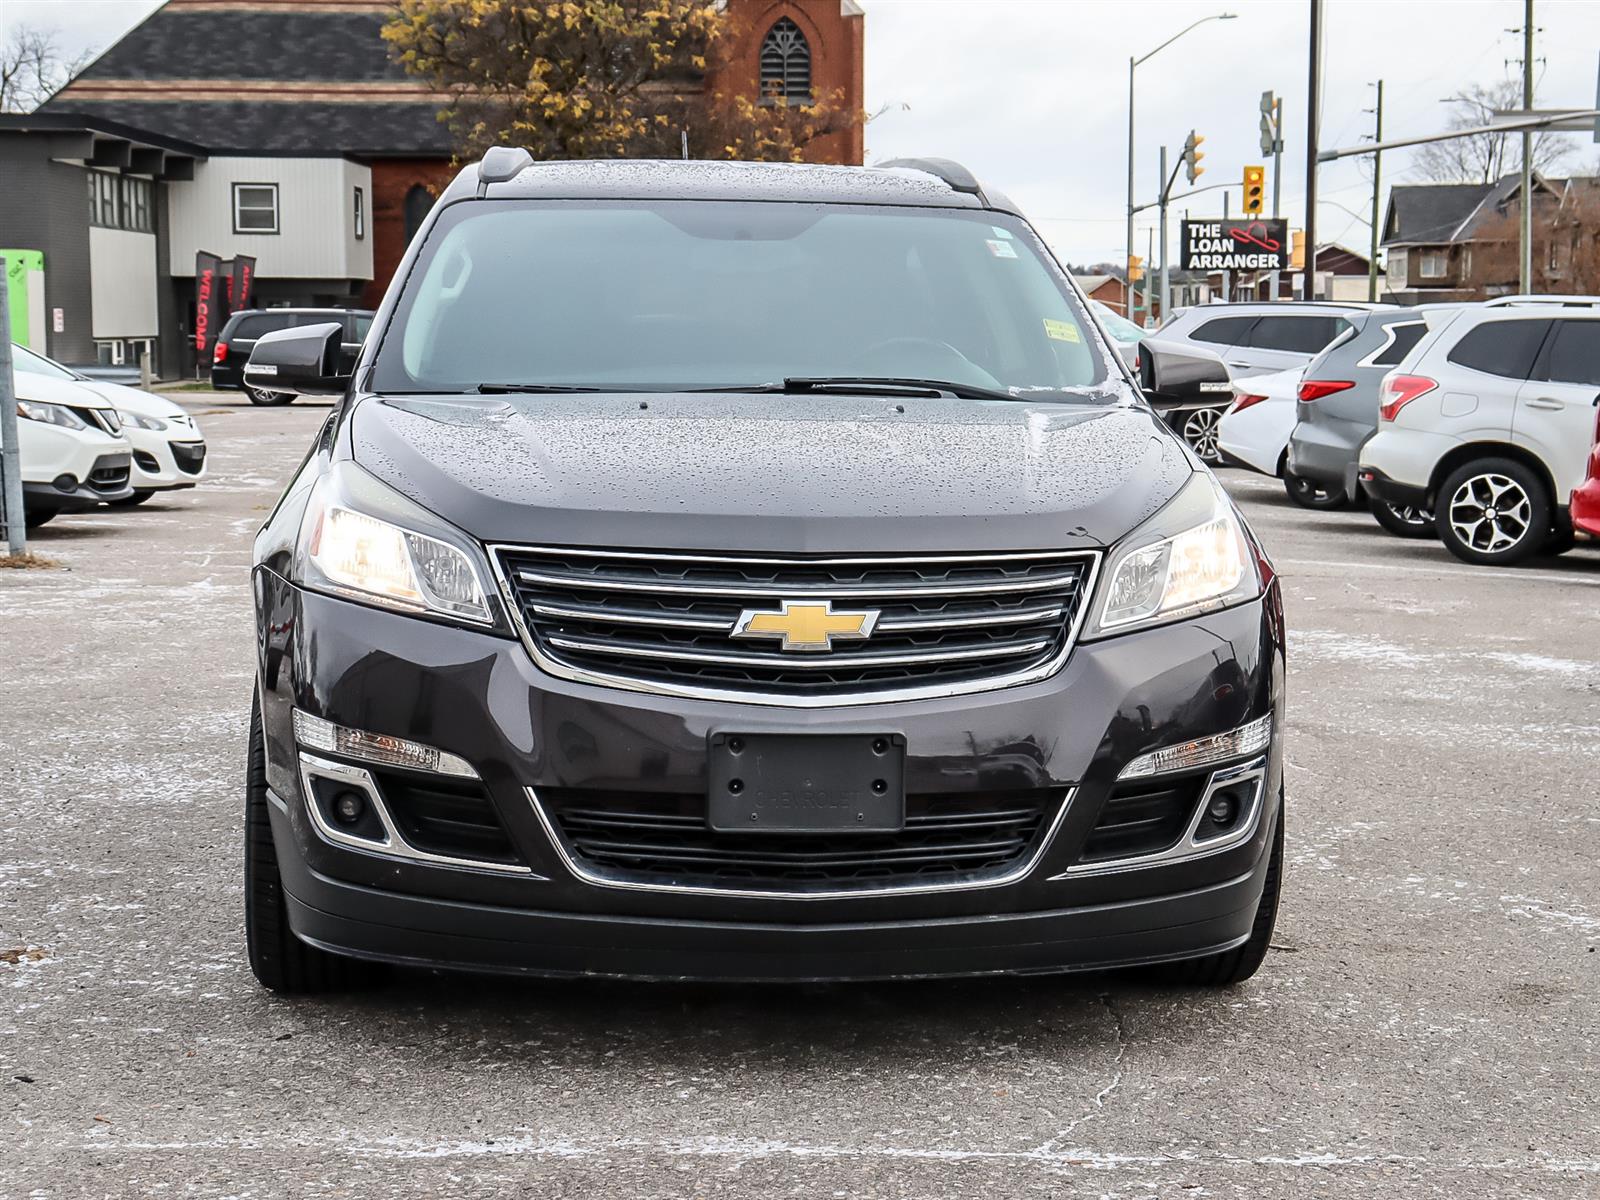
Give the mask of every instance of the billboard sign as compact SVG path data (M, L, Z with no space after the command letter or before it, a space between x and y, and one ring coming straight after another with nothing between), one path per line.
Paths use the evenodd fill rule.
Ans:
M1288 267L1288 223L1286 219L1267 219L1252 218L1230 221L1182 220L1180 267L1185 270L1210 271L1282 271Z

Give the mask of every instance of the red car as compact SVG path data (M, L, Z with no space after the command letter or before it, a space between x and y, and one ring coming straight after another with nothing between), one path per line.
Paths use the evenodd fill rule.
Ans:
M1589 457L1584 481L1572 493L1570 505L1570 517L1575 531L1581 536L1600 538L1600 415L1597 415L1594 444Z

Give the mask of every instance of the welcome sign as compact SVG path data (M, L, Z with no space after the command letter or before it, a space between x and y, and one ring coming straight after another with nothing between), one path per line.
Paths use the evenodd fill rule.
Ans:
M1281 271L1288 268L1289 250L1288 223L1286 219L1245 219L1236 221L1182 220L1180 267L1185 270L1216 271Z

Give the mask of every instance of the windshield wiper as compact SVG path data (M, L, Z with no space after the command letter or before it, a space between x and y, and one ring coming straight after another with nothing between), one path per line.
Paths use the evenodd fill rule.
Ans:
M603 389L599 387L587 385L522 383L490 383L477 384L476 391L482 394L511 394L516 393L547 394L593 393L609 390L623 390L621 389Z
M694 390L701 391L796 394L836 391L857 394L884 394L935 398L946 394L965 399L985 399L1015 401L1021 397L1003 390L937 379L868 376L828 376L824 377L787 377L781 381Z

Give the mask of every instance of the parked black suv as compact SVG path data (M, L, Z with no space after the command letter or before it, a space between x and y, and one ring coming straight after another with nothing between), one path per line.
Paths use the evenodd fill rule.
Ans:
M211 385L220 390L243 390L255 405L274 406L290 403L295 399L295 392L244 382L242 371L257 340L268 332L334 322L342 324L340 358L341 370L346 373L353 369L357 354L372 324L372 311L319 308L272 308L241 310L230 315L219 334L213 353Z
M360 959L545 974L728 979L861 978L1061 970L1183 960L1180 975L1233 983L1258 969L1274 922L1282 861L1283 624L1279 585L1255 537L1213 477L1151 411L1060 266L1013 205L953 164L930 159L875 168L637 161L534 164L525 152L497 149L451 184L409 249L351 376L339 366L340 325L286 329L257 343L245 379L341 397L254 547L259 683L250 731L246 875L250 962L264 985L288 993L348 984Z

